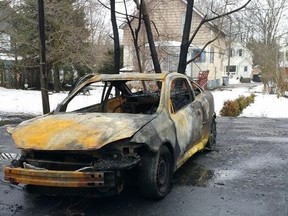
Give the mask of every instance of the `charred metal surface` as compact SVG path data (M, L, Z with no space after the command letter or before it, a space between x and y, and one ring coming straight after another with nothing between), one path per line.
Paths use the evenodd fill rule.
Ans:
M73 154L67 155L67 153L59 154L48 152L43 152L39 154L38 152L33 152L33 156L31 155L22 156L20 159L14 159L11 163L13 167L21 167L32 168L41 170L45 170L82 171L107 171L124 170L128 170L136 166L140 161L140 157L136 155L120 154L114 154L108 157L101 156L85 155L81 155Z
M166 142L170 143L173 147L174 148L175 147L177 142L176 139L175 129L173 123L170 118L168 113L164 111L163 111L153 120L150 123L146 125L134 135L131 141L133 142L144 143L152 150L156 152L162 144Z
M140 157L138 156L124 156L120 159L109 159L103 160L105 159L100 159L96 164L95 162L91 168L94 170L128 170L136 166L140 161Z

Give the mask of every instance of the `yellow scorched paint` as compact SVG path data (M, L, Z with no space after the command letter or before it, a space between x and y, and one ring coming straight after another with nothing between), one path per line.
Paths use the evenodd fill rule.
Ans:
M12 135L15 142L19 148L36 148L49 150L52 145L54 146L57 145L59 149L66 149L68 148L62 145L67 145L66 139L73 137L75 138L74 142L75 145L79 144L79 148L91 148L95 146L95 140L99 140L99 136L102 134L98 134L94 131L86 127L85 124L80 124L79 122L69 119L59 121L54 119L45 119L45 121L38 121L37 124L33 124L27 125L19 130L16 130ZM71 145L74 143L69 143Z
M21 130L16 130L12 135L12 136L16 143L22 143L24 142L24 138L26 143L34 143L36 147L37 146L40 146L47 143L51 137L52 136L63 129L75 124L75 122L71 120L59 121L56 122L54 119L46 119L48 120L38 122L37 124L31 124L21 128Z
M177 169L182 165L193 155L199 151L205 148L206 142L207 144L208 138L209 136L202 138L201 140L188 151L187 151L181 159L177 161Z
M98 149L105 145L114 141L126 138L132 136L138 128L135 127L134 120L131 120L123 118L117 119L101 116L87 115L63 115L59 116L55 115L23 124L15 128L12 134L12 136L16 144L17 148L23 149L46 150L79 150Z

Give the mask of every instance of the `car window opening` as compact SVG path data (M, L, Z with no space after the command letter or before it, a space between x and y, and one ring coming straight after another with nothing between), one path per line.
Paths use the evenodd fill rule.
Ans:
M173 113L183 108L187 105L193 101L193 96L190 88L186 80L182 79L175 79L171 82L170 95L170 100L172 104L171 108L171 112Z
M73 99L67 103L67 107L66 112L90 112L113 113L120 113L143 114L152 114L156 112L159 106L160 96L159 81L110 81L112 82L94 83L87 86L83 87L83 89L89 89L89 94L79 94L84 91L82 90L79 91L80 93L75 95Z

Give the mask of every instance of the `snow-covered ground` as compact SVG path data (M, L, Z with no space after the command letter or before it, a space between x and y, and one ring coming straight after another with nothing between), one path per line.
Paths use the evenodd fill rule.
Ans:
M263 94L263 84L256 83L253 87L247 85L246 87L240 84L231 88L227 88L223 90L219 89L212 92L214 97L215 105L215 110L218 116L220 111L223 106L224 101L229 100L233 100L239 97L240 95L247 96L251 95L253 93L256 95L255 102L249 105L240 115L240 117L256 117L279 118L288 118L288 98L281 97L277 99L277 95Z
M240 116L243 117L257 117L280 118L288 118L288 98L279 98L275 95L262 94L263 86L262 84L256 84L251 87L251 85L244 85L239 84L235 85L230 85L234 87L223 88L212 91L214 97L215 105L215 109L218 116L219 112L223 106L224 101L229 99L231 100L235 99L241 95L248 96L252 93L256 94L255 102L246 108ZM0 112L7 113L41 115L42 111L42 104L41 95L40 91L26 90L5 89L0 87ZM67 93L63 92L64 93L53 93L49 94L49 99L51 110L52 110L66 97ZM86 95L81 95L82 99L87 99L92 96Z
M7 89L0 87L0 112L23 114L41 115L42 113L42 104L41 93L40 91L28 90L23 90ZM49 94L49 101L51 110L55 108L59 102L60 102L66 97L67 93L52 93L54 94Z

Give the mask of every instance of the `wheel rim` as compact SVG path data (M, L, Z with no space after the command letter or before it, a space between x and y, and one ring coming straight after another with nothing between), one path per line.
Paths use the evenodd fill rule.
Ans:
M211 146L214 146L216 141L216 125L214 121L212 124L210 137L209 138L209 142Z
M160 157L159 160L158 164L157 177L157 186L160 191L165 191L166 186L167 188L167 184L169 177L169 169L166 161L164 157Z

